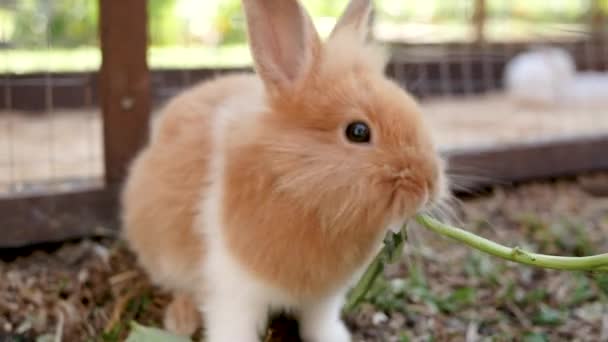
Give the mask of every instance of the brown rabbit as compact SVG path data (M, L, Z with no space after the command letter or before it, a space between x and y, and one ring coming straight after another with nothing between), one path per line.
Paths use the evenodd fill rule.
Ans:
M209 342L258 342L270 310L289 310L299 318L302 339L312 342L350 342L350 335L339 317L345 292L377 251L389 226L403 221L439 199L446 189L442 166L414 99L383 75L385 56L365 40L371 7L370 0L352 0L325 44L321 41L308 15L296 0L243 0L250 43L257 74L225 76L202 84L179 95L169 103L155 123L151 140L133 163L123 194L124 235L152 281L176 294L166 313L165 324L170 330L187 335L196 329L201 311Z

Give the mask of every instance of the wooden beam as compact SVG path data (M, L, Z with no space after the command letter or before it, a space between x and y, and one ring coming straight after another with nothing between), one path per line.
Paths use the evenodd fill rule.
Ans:
M606 25L608 25L606 14L603 7L602 0L592 0L589 11L590 11L590 22L592 35L597 38L599 37L603 37L606 31Z
M100 31L102 58L100 93L102 105L104 128L104 145L106 180L109 184L121 181L125 175L126 169L131 159L146 139L147 133L148 119L150 114L150 78L147 63L147 0L99 0L100 12Z
M486 0L475 0L474 5L474 9L472 19L474 27L475 33L475 43L480 44L485 43L485 29L487 17L487 13Z
M7 199L0 199L0 248L17 248L39 243L58 242L78 238L114 234L118 225L117 216L117 187L111 187L106 189L94 189L78 192L59 194L33 194L27 197Z
M458 181L462 187L473 189L486 186L499 185L506 185L510 183L552 178L574 176L582 173L608 170L608 134L590 136L553 139L541 142L527 143L521 143L488 148L468 148L460 150L445 151L451 170L459 175L470 176L470 180L465 183Z

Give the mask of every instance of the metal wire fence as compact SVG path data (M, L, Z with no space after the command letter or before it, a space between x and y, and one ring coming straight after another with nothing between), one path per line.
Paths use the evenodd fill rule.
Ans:
M76 73L54 73L54 66L62 56L70 54L57 54L63 42L55 40L52 33L52 23L58 19L52 0L37 3L36 21L13 22L28 15L30 8L22 2L5 3L0 9L4 11L4 24L0 25L0 36L6 40L0 50L0 67L3 71L0 78L0 196L15 196L23 193L58 192L69 190L83 182L99 182L103 174L103 164L100 114L95 104L96 92L91 77L84 77ZM31 31L35 33L28 36L26 47L22 48L23 41L8 40L19 24L21 31ZM26 52L39 57L34 68L21 58ZM65 103L79 104L77 111L66 109ZM66 11L80 11L78 5ZM74 70L80 68L75 59ZM28 68L36 71L27 73Z

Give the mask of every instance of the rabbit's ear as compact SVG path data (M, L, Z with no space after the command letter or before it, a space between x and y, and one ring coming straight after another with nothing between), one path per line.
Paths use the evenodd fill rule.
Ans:
M363 41L367 38L369 31L372 8L372 0L351 0L344 12L336 24L330 35L332 37L346 29L347 29Z
M247 23L249 42L253 59L258 73L267 87L273 90L284 91L294 87L296 83L306 77L319 57L321 48L320 40L311 20L303 7L295 0L242 0Z

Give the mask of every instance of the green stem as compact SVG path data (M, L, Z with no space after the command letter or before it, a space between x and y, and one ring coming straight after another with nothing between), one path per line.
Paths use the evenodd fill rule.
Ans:
M365 271L363 275L359 281L348 296L347 301L344 307L345 312L349 312L356 308L366 294L370 289L374 282L376 278L380 275L384 268L384 250L379 253L376 256Z
M529 252L517 247L507 247L459 228L444 224L434 219L424 215L416 215L416 221L422 226L436 233L453 239L485 253L514 262L533 266L560 270L579 271L608 271L608 253L584 257L569 257L540 254ZM406 241L405 229L403 229L401 235L389 233L382 249L368 267L360 280L350 294L345 308L347 312L353 310L364 297L382 271L385 263L394 260L397 252L401 250L401 246Z
M388 232L385 238L382 248L369 265L356 285L349 294L344 309L346 312L353 311L363 299L374 283L377 277L381 274L384 269L384 265L392 263L400 258L404 245L407 239L407 226L405 223L399 232Z
M467 245L473 248L494 256L520 263L540 267L560 270L583 271L608 271L608 253L584 257L570 257L556 256L533 253L525 251L518 247L513 248L507 247L459 228L444 224L427 216L422 215L418 215L415 220L423 226L441 235L451 238Z

